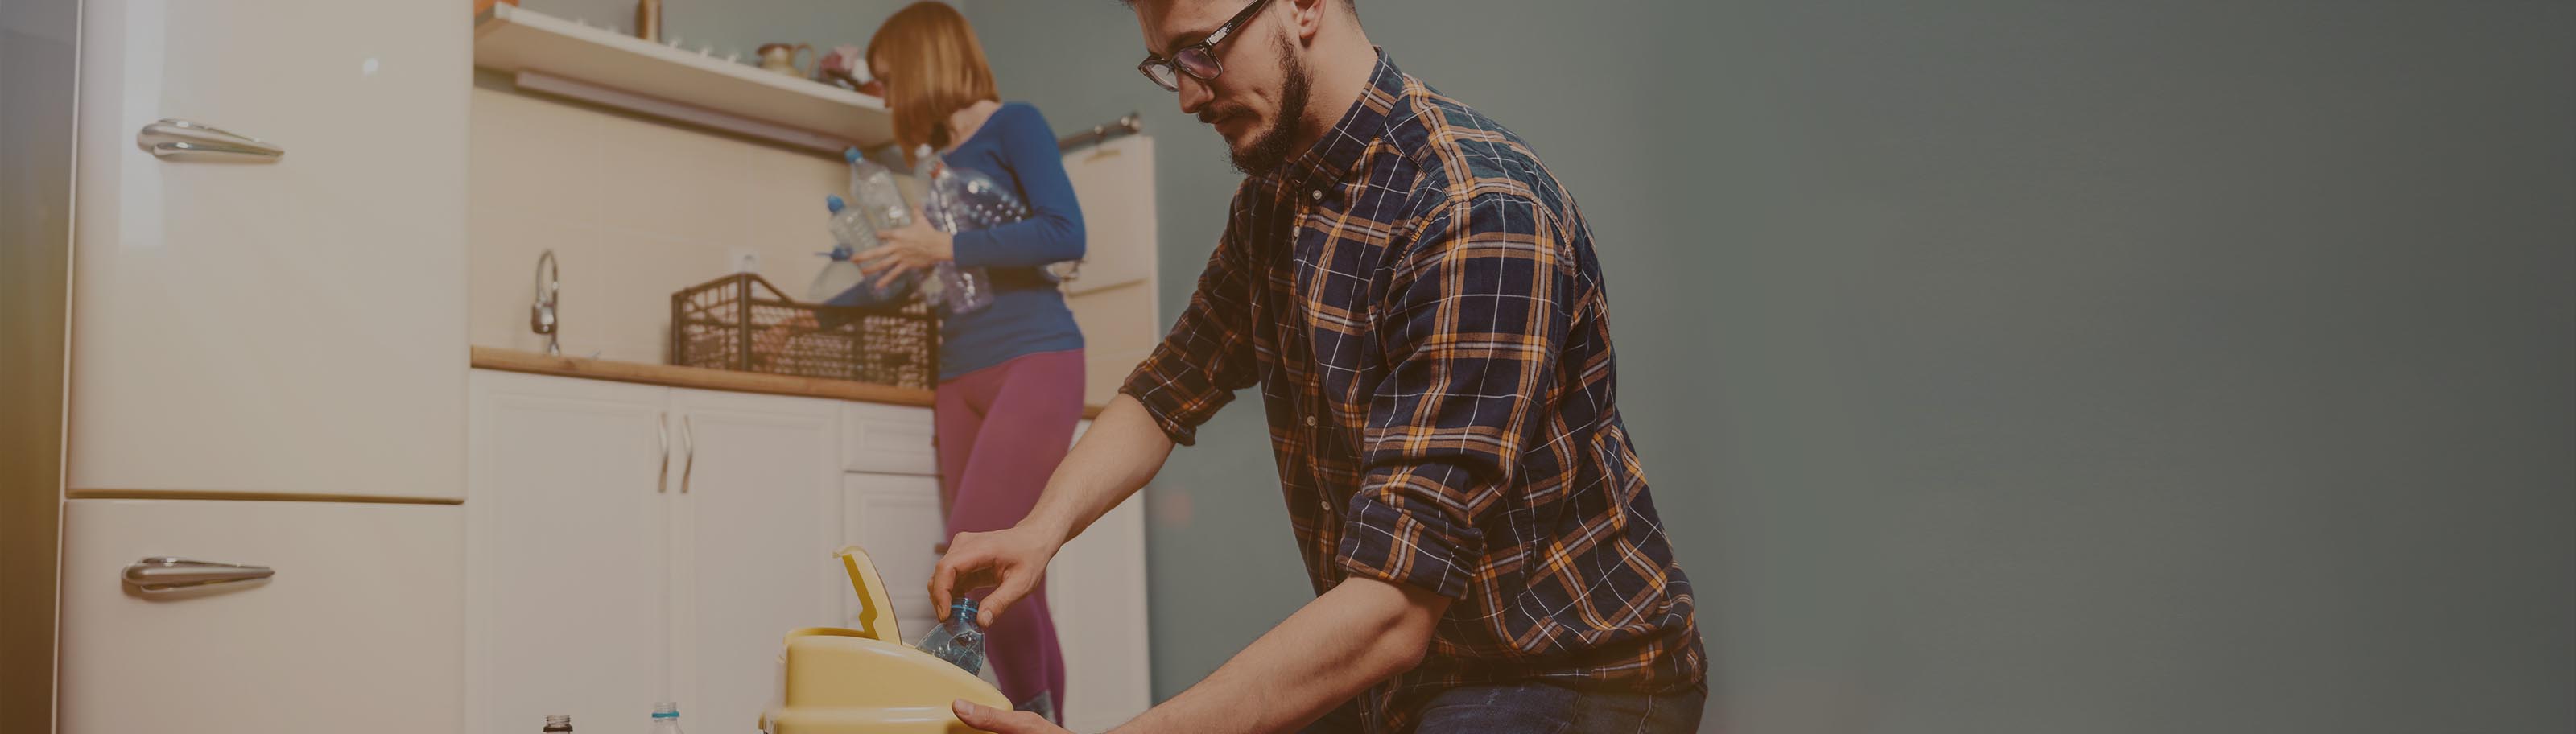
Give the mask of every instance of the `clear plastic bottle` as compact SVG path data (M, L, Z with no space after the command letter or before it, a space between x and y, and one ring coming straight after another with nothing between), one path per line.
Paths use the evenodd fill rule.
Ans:
M861 154L854 148L840 151L840 157L850 163L850 201L855 201L855 208L868 226L867 236L844 241L857 253L877 249L876 233L912 227L912 204L904 200L904 188L894 182L894 171ZM908 273L897 281L876 291L876 301L895 301L911 291L920 291L922 298L937 304L945 295L947 283L933 273Z
M832 209L832 252L816 252L833 261L822 265L822 273L814 273L814 283L806 287L806 300L826 306L873 306L903 299L923 278L912 272L880 287L852 259L861 251L876 246L876 227L869 223L867 211L842 200L839 196L824 196L824 209Z
M679 715L675 702L663 701L657 704L652 716L651 734L684 734L679 723Z
M969 215L969 210L962 205L965 182L930 146L924 145L916 150L916 175L925 188L924 213L933 227L950 234L977 229ZM957 267L953 260L937 264L932 278L941 283L943 294L940 298L952 313L963 314L982 310L994 301L989 276L982 267Z
M879 231L903 228L912 224L912 209L907 203L889 168L863 156L856 148L846 149L844 156L851 170L850 196L866 213L870 225Z
M948 620L935 627L924 636L917 648L956 665L971 674L980 673L985 660L984 631L976 624L977 602L970 598L960 597L954 601Z
M834 249L822 255L830 259L807 290L806 299L810 302L841 306L864 305L886 299L892 289L862 288L868 279L863 270L851 260L861 244L874 239L873 231L862 212L849 207L839 196L827 196L827 207L831 213L828 228L836 241Z

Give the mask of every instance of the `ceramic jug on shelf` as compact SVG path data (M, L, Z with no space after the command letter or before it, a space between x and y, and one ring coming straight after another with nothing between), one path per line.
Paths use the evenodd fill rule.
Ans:
M796 60L798 54L814 50L809 44L768 43L757 47L756 53L760 60L759 65L762 69L801 78L811 76L808 72L797 65Z

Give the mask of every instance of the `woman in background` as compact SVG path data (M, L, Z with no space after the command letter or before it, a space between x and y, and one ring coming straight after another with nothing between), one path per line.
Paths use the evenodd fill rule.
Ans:
M1041 267L1084 255L1084 225L1051 128L1036 109L1024 103L1001 103L987 61L967 20L948 4L924 0L896 12L873 35L864 57L873 76L882 82L897 141L909 158L923 144L939 151L950 166L978 171L1019 195L1033 216L1017 223L952 235L940 232L917 217L914 226L880 234L886 246L858 255L870 275L889 279L951 261L960 267L985 267L997 297L987 309L944 316L935 415L947 535L1008 529L1027 515L1070 444L1081 414L1084 380L1081 336L1061 293ZM1066 672L1041 581L987 628L987 645L1002 692L1024 709L1042 701L1050 714L1062 710ZM944 614L950 600L933 600Z

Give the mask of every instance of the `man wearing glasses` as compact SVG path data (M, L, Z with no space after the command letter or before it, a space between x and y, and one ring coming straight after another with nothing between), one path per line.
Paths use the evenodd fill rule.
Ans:
M1707 691L1690 584L1674 560L1618 409L1604 289L1587 228L1572 198L1517 136L1402 72L1367 40L1350 0L1133 0L1148 54L1138 69L1226 139L1234 165L1247 175L1188 310L1054 474L1029 518L1007 531L959 534L933 574L932 597L993 585L981 615L991 618L1027 592L1061 544L1149 481L1172 450L1243 387L1261 386L1294 533L1318 596L1202 681L1117 732L1692 732ZM1008 734L1058 731L1041 718L957 703L956 714L972 727Z

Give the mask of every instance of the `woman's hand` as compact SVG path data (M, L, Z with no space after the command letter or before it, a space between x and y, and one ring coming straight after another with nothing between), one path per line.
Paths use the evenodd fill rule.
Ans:
M916 212L913 223L899 229L877 232L882 246L855 254L852 260L860 265L863 271L874 278L872 285L882 289L910 271L926 271L940 262L954 260L952 236L929 225L926 217Z

